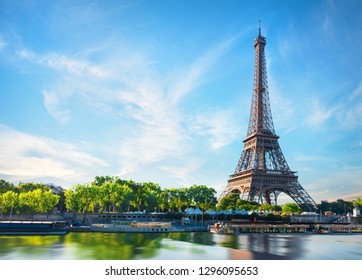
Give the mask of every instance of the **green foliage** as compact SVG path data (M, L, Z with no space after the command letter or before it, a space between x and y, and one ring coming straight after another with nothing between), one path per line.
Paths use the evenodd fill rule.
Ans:
M353 204L355 205L359 205L360 209L362 209L362 199L361 198L357 198Z
M168 189L164 189L162 190L161 190L157 197L158 201L158 205L162 212L165 212L165 210L170 208L170 196L171 198L170 190Z
M285 203L282 207L282 212L284 213L291 214L302 213L302 211L300 207L295 203L289 202L291 203Z
M77 195L74 190L65 190L64 194L65 196L65 205L68 210L76 213L77 212L78 212L80 208L79 204L79 200L77 197Z
M256 202L254 201L248 201L240 199L239 194L237 193L232 193L222 198L217 206L218 211L219 210L233 210L237 209L241 210L243 209L247 211L256 210L261 206Z
M194 185L189 188L189 195L191 203L195 206L199 207L204 210L207 210L212 209L216 206L217 202L217 200L215 196L216 192L213 188L208 187L204 185Z
M12 214L14 208L18 205L19 199L19 195L15 192L11 190L8 191L2 194L0 194L0 199L1 215L8 213Z
M330 211L337 214L342 215L349 213L352 213L353 211L354 206L352 201L347 201L340 199L335 200L337 201L331 202L325 201L321 201L321 204L318 205L318 210L322 212Z
M1 179L0 182L0 194L2 194L12 190L14 190L14 185L11 183Z
M269 212L276 211L282 211L282 207L278 205L263 204L259 206L257 210L262 211L271 211Z
M237 204L240 199L238 193L232 193L223 197L219 202L217 206L217 210L234 210L237 208Z
M44 191L48 191L49 189L49 187L43 184L38 183L34 183L30 182L28 183L22 183L18 185L15 189L20 193L25 192L27 192L39 189Z
M53 194L51 190L44 190L39 188L31 191L23 192L19 194L19 204L26 207L36 213L47 213L50 211L58 204L60 197L59 195Z

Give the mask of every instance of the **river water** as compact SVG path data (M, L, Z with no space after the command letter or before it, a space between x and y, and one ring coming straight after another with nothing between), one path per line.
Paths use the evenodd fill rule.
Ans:
M156 260L230 260L239 259L250 260L254 259L265 260L273 259L278 260L362 260L362 234L320 235L294 234L287 235L277 234L248 234L236 236L232 235L219 235L206 232L170 233L151 233L147 234L137 233L106 233L84 232L72 232L64 236L0 236L0 259L5 260L131 260L151 259Z

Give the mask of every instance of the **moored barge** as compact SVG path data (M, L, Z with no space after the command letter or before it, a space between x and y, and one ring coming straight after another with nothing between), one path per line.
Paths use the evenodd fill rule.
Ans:
M0 235L64 235L68 233L68 229L65 221L0 221Z

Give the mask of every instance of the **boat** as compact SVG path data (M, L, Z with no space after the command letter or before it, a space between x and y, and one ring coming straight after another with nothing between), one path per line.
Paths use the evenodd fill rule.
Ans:
M171 222L115 222L107 224L108 223L100 224L91 224L91 231L100 232L125 232L146 233L152 233L175 232L181 232L185 231L185 227L179 227L173 226Z
M68 233L68 229L65 221L0 221L0 235L64 235Z
M224 233L224 229L223 224L222 224L219 222L215 223L214 225L210 225L208 228L208 231L212 233L220 234Z

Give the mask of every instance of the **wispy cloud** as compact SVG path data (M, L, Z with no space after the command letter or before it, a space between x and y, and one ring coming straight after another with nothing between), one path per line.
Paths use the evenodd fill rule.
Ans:
M234 43L237 37L235 36L211 47L203 54L185 71L179 75L183 78L178 80L169 88L171 95L171 102L175 103L201 83L203 82L203 77L215 63Z
M122 168L120 173L123 174L133 171L143 165L162 160L166 158L176 160L190 153L191 146L189 141L194 138L193 134L194 126L189 127L189 120L193 119L192 123L197 123L216 137L226 137L226 135L230 135L230 131L225 132L230 126L228 125L224 126L221 132L221 126L231 122L226 120L227 116L225 115L223 120L215 115L213 124L220 127L214 126L213 131L210 131L210 124L200 120L202 116L197 113L187 112L183 112L179 105L183 97L190 93L194 88L205 82L205 75L232 43L233 40L228 40L209 49L189 67L188 67L177 76L168 81L162 83L160 78L150 70L140 77L149 77L146 79L142 78L137 81L131 80L126 82L128 86L127 93L123 92L119 97L122 102L131 105L128 109L134 119L137 120L137 125L133 128L132 137L125 140L120 149L121 164ZM176 170L191 170L186 166L191 164L188 160L184 167L170 168L161 167L161 169L172 173ZM210 145L225 145L226 140L219 139ZM180 175L175 176L180 176L187 181L187 177ZM216 118L222 123L218 124Z
M335 30L334 25L335 25L334 18L336 10L336 7L334 1L324 1L326 2L322 2L319 13L318 14L318 18L320 22L320 29L325 38L325 39L330 40L334 38L334 34Z
M192 132L198 135L206 136L207 141L212 150L217 150L231 143L240 137L241 131L243 131L238 124L239 116L236 115L236 112L230 109L222 109L214 108L211 110L206 110L197 114L190 124L190 128Z
M0 174L15 180L20 180L43 178L51 178L63 181L78 179L85 175L91 169L108 166L106 162L80 150L76 145L62 142L49 138L33 136L10 128L0 124Z
M343 98L340 102L340 106L339 110L336 115L336 118L343 128L353 129L362 125L361 121L362 117L362 82L360 82L355 89L351 91L348 98Z
M200 135L207 137L211 149L218 149L230 143L239 132L232 124L235 117L232 112L221 108L211 108L208 113L192 112L184 112L180 105L183 98L190 93L197 87L208 82L207 74L235 42L236 36L213 45L188 65L174 71L172 77L159 71L153 61L141 50L135 50L129 51L125 48L94 48L90 51L85 50L73 55L52 52L44 54L38 54L25 48L18 48L17 53L18 58L53 71L55 75L50 75L49 81L42 90L44 105L50 115L63 125L67 125L75 116L80 104L82 110L88 110L90 114L96 111L98 115L102 109L105 114L112 112L116 114L119 119L116 123L123 126L128 123L127 133L115 134L111 144L118 158L119 170L119 175L131 174L139 170L146 165L168 159L179 159L192 152L190 143L194 137L195 127L189 127L190 123L196 124ZM178 167L172 170L161 166L159 168L172 172L176 170L189 169L190 162L185 162L183 167ZM59 166L57 170L67 171ZM115 131L120 131L119 127L114 127ZM92 58L96 56L97 60Z
M278 82L274 77L273 73L268 75L269 83L269 89L271 108L273 118L273 122L276 129L276 133L279 134L278 129L282 129L284 132L288 132L294 130L297 125L298 127L298 122L292 121L295 117L295 107L291 99L289 99L281 94L281 91L279 87ZM271 73L270 69L267 70Z
M160 170L161 170L169 174L173 178L177 179L176 181L178 185L189 186L193 184L195 184L194 177L195 174L199 169L202 163L202 161L198 158L194 158L193 156L192 160L185 164L174 165L160 166Z
M1 35L0 37L0 51L2 51L7 45L7 43Z
M305 162L312 161L321 162L325 161L329 162L333 161L337 161L337 160L330 157L324 156L312 155L308 155L298 152L299 153L295 153L294 156L295 160L300 161L307 161Z
M357 99L362 96L362 81L361 81L354 91L352 93L350 96L350 100L353 101Z
M319 128L322 126L332 118L334 117L336 112L339 108L339 105L333 106L329 108L327 108L323 103L322 105L321 101L315 98L311 101L311 105L310 110L308 113L307 120L306 118L307 123L310 127Z

